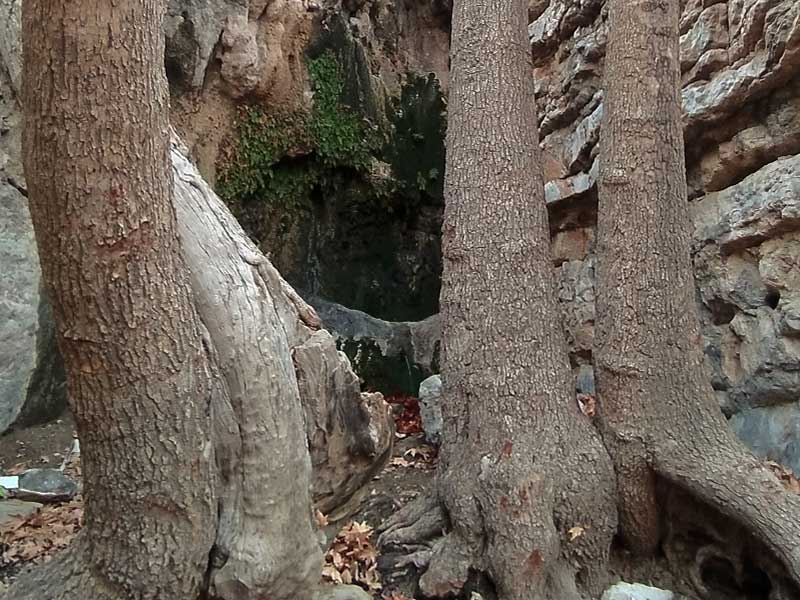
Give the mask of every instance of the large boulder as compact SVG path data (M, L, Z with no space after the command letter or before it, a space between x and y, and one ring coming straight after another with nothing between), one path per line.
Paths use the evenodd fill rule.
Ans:
M47 304L41 293L41 278L35 240L26 199L11 183L0 181L0 433L16 423L25 424L44 421L59 414L64 409L65 399L63 373L55 344L53 327Z
M28 424L44 421L59 414L65 405L64 375L55 343L53 325L48 306L42 294L40 273L36 243L28 209L20 156L21 114L16 100L21 72L19 33L19 0L0 0L0 434L14 424Z
M312 296L309 301L321 318L324 326L335 336L338 347L349 357L354 369L366 386L387 393L402 392L414 395L424 379L438 372L440 345L440 328L438 315L419 322L391 322L378 319L360 311L352 309Z

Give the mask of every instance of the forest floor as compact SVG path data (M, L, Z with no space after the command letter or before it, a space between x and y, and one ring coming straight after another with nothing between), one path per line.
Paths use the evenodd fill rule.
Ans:
M377 600L409 600L405 595L389 589L380 578L380 560L374 542L373 530L389 516L430 486L435 468L436 450L425 442L420 429L416 400L408 397L389 398L393 403L397 430L393 454L382 471L349 502L329 515L316 514L317 525L323 530L329 545L322 571L322 580L331 583L354 583L369 591ZM80 492L73 500L15 511L11 501L0 499L0 593L27 567L47 561L58 551L67 547L82 525L83 501ZM0 436L0 476L15 475L29 468L64 467L65 472L80 482L80 457L69 455L76 436L74 421L68 413L57 420L48 424L19 429Z

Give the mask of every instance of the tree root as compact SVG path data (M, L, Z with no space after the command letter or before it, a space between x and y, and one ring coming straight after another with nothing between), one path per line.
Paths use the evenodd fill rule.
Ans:
M764 563L775 588L774 596L800 597L800 523L800 496L785 489L772 472L733 439L726 439L724 445L712 446L704 451L656 453L655 469L660 476L740 525L780 563L778 570L769 560ZM780 587L792 589L785 591L779 590Z
M462 591L474 572L485 572L494 584L500 598L505 600L552 599L566 600L584 598L597 593L605 581L604 568L616 522L615 513L611 504L613 479L599 478L594 471L598 457L576 456L542 461L541 466L569 464L576 472L565 481L551 473L538 473L529 457L521 452L514 456L487 457L474 461L464 460L441 470L435 494L422 496L400 510L379 528L378 545L382 552L407 551L407 556L396 561L395 567L399 568L411 562L418 568L427 568L419 581L420 590L429 597L449 597ZM467 475L470 465L481 465L479 474Z

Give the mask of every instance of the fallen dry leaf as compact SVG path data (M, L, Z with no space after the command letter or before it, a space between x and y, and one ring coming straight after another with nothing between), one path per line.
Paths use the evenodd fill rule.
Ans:
M596 401L595 397L589 394L578 394L577 397L578 406L583 414L591 418L595 416L596 412Z
M569 541L573 541L585 533L585 527L577 525L568 530Z
M329 524L327 516L323 514L320 510L316 509L314 512L314 520L317 527L321 528L325 527Z
M781 482L787 490L800 494L800 481L792 470L774 461L765 461L766 466L772 471Z
M412 598L410 598L401 592L396 590L384 593L381 600L415 600Z
M342 528L332 543L325 556L325 563L322 570L322 578L324 582L333 583L356 584L370 592L380 590L382 586L377 568L377 552L371 538L373 530L367 523L351 522Z

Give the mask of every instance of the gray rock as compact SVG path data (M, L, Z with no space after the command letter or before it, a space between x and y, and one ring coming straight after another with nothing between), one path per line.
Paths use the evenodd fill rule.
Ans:
M753 246L790 230L800 228L800 154L781 158L760 169L737 184L719 192L711 193L692 205L692 214L695 228L694 237L696 244L715 243L727 252Z
M596 394L594 371L591 365L583 364L576 371L576 392L593 396Z
M48 308L41 294L41 283L36 244L25 197L11 185L0 180L0 432L5 431L22 416L25 423L41 422L60 413L65 405L65 397L63 371L55 346L53 327Z
M169 0L165 22L167 66L171 81L180 82L191 88L196 88L202 85L206 75L206 71L229 18L248 20L248 0Z
M701 13L690 30L680 37L680 45L681 67L684 72L689 69L697 63L702 55L709 50L727 48L728 44L727 16L728 8L725 3L710 6Z
M353 585L332 585L330 586L322 586L320 590L314 595L314 600L372 600L372 596L360 587Z
M757 456L778 462L790 468L794 473L800 473L800 404L794 403L776 406L759 407L742 411L735 415L730 420L731 427L741 440L750 447Z
M6 524L19 518L24 517L34 512L43 506L41 503L33 502L27 502L20 499L8 499L0 500L0 529Z
M438 371L438 359L441 334L438 315L419 322L390 322L375 318L363 312L317 298L312 297L306 299L315 309L326 327L336 338L338 347L349 357L357 374L373 388L389 393L400 391L411 394L415 394L421 381Z
M636 583L632 584L623 582L620 582L608 589L602 596L602 600L680 600L681 597L676 595L672 592Z
M420 406L420 411L423 431L426 439L429 443L437 445L441 444L441 439L443 424L443 420L441 407L442 383L440 375L434 375L423 381L420 385L418 397Z
M20 34L21 28L21 0L0 0L0 60L10 78L14 94L18 96L21 90L22 60L21 38Z
M78 493L78 487L76 482L57 469L30 469L21 475L19 481L19 487L14 494L17 499L41 502L61 502L70 500Z

